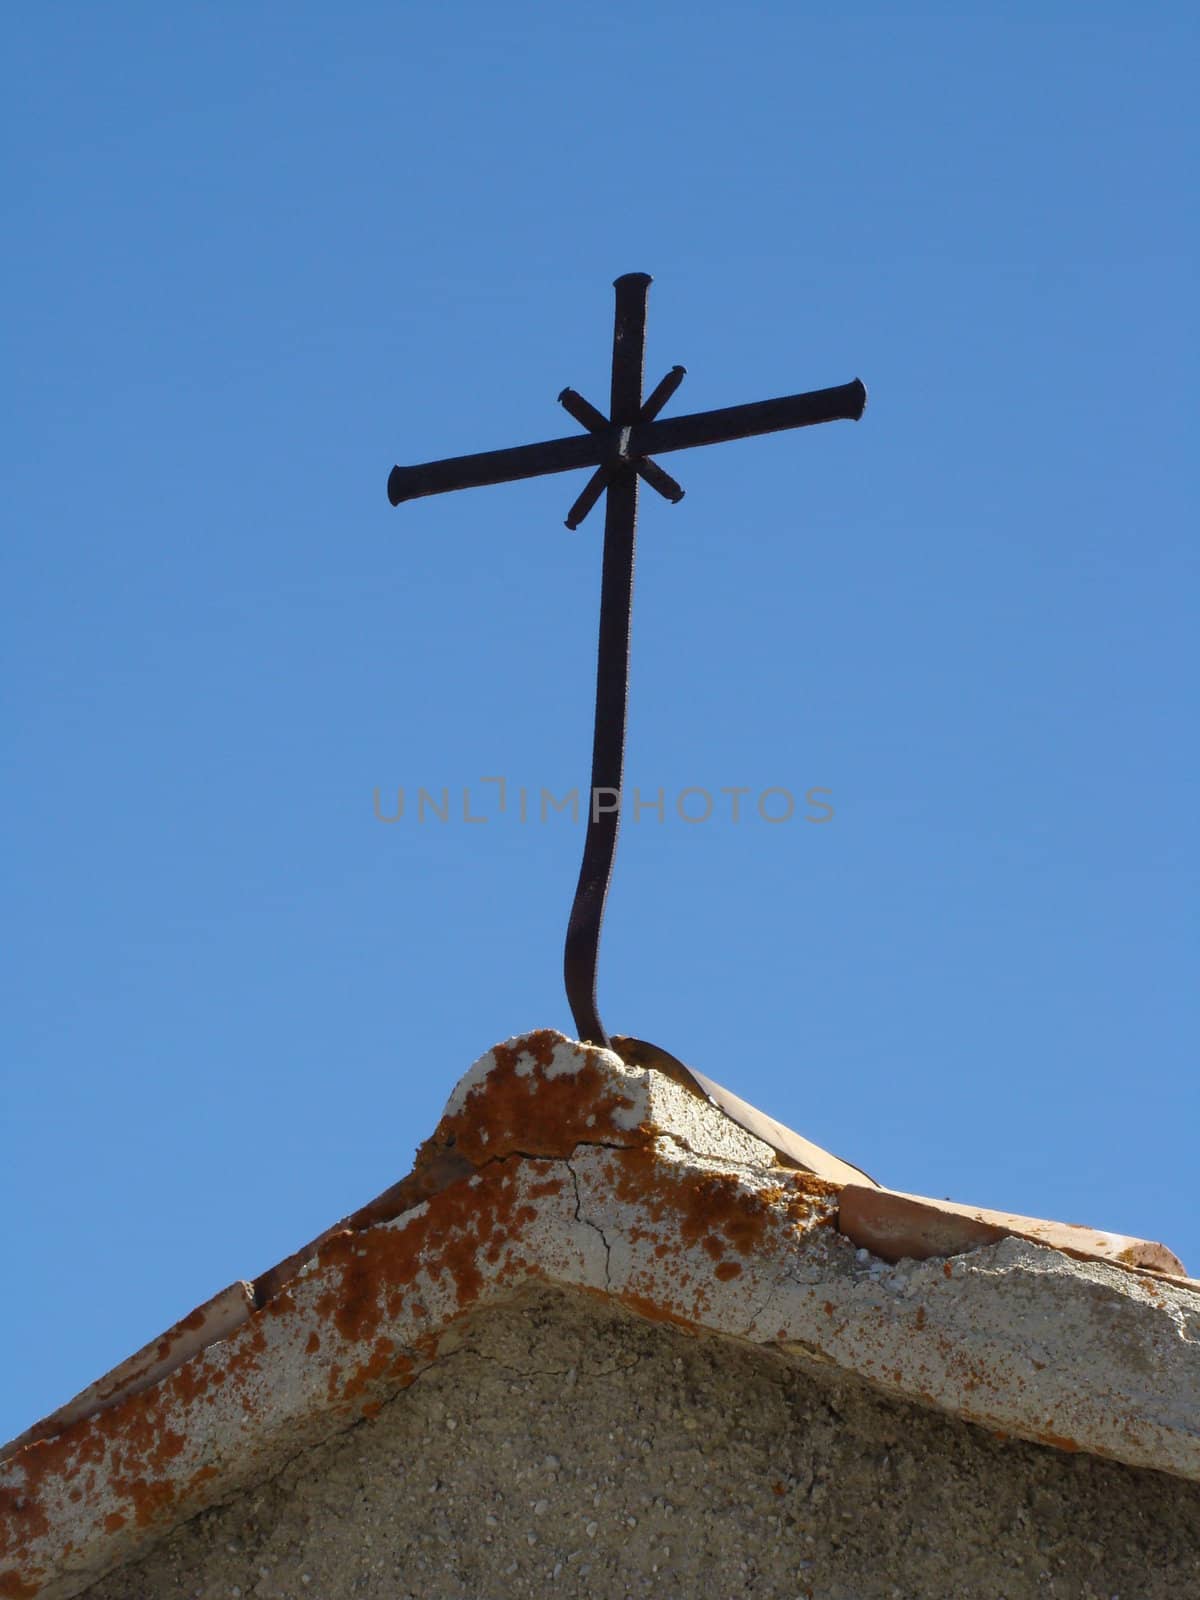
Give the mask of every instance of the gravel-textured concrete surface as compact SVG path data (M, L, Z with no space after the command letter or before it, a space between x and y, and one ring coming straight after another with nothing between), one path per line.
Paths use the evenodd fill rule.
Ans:
M329 1600L499 1600L506 1596L811 1596L829 1600L1009 1600L1050 1596L1084 1600L1162 1600L1200 1595L1200 1484L1013 1440L872 1393L866 1387L747 1345L644 1322L596 1298L546 1290L482 1311L410 1388L332 1441L298 1456L272 1481L192 1520L147 1556L88 1589L92 1600L293 1596Z

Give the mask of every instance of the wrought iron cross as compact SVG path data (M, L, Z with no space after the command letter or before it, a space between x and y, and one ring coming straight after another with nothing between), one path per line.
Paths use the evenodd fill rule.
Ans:
M582 865L567 930L564 965L566 991L581 1042L610 1044L597 1004L597 972L600 931L618 835L627 709L630 631L639 477L672 503L683 499L684 489L651 458L657 454L836 420L859 420L867 399L861 381L803 394L660 420L659 413L684 380L685 368L676 365L644 401L642 397L646 309L651 276L633 272L617 278L609 416L603 415L570 387L558 396L567 412L588 431L582 435L407 467L394 466L387 484L392 505L423 496L587 467L595 470L566 517L567 528L576 529L603 494L607 492L591 787ZM609 805L599 805L600 795L612 797Z

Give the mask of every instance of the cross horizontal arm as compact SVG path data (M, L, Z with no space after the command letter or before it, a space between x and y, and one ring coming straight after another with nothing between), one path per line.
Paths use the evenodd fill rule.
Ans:
M859 420L866 406L866 389L857 378L849 384L802 394L633 425L625 455L630 459L836 420ZM606 464L614 460L620 429L604 431L406 467L394 466L388 480L388 498L393 505L424 496Z
M663 453L837 420L859 420L864 413L867 398L865 386L858 379L841 386L737 406L657 420L632 427L628 453L637 456Z
M394 466L388 478L388 498L393 506L412 499L465 488L478 487L581 468L598 466L613 453L607 432L603 434L583 434L535 444L458 457L408 467Z

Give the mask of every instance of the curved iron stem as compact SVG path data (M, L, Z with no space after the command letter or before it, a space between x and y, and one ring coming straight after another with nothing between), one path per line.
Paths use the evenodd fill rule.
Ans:
M632 462L612 466L607 487L591 786L582 863L566 936L563 971L567 995L580 1041L607 1047L609 1038L599 1015L596 990L600 932L618 837L627 711L630 634L639 476ZM638 422L641 410L647 297L651 279L647 274L630 274L617 278L609 423L624 429Z

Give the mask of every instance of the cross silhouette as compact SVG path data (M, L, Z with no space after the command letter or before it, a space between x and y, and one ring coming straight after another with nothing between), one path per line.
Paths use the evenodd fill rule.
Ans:
M642 397L646 312L650 275L634 272L615 279L616 297L609 413L606 417L570 387L557 398L586 433L531 445L391 469L387 493L392 505L428 495L588 467L596 469L566 516L567 528L576 529L604 493L606 497L592 775L582 865L568 925L564 958L565 985L580 1041L607 1046L611 1043L597 1009L597 973L600 931L618 835L628 695L629 649L639 478L671 502L681 501L685 491L651 456L683 449L836 420L859 420L866 405L866 389L858 379L839 387L666 419L658 415L683 380L685 369L676 365L644 401Z

